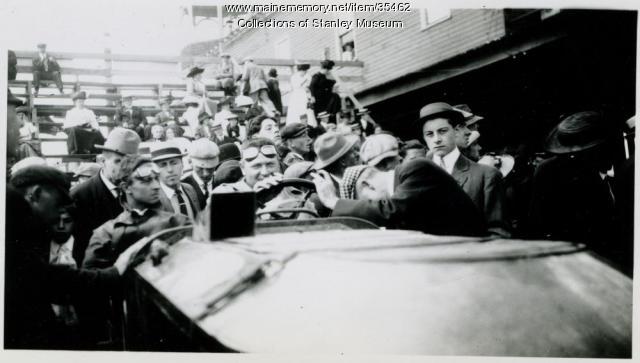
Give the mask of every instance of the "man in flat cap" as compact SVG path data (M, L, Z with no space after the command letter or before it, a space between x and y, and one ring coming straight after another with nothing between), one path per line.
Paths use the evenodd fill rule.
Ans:
M182 182L191 185L196 192L201 210L205 207L208 199L213 189L214 171L218 165L220 152L218 146L213 142L205 138L201 138L192 142L190 146L189 156L193 169L191 173L182 178Z
M281 136L282 141L289 151L283 159L284 166L288 167L297 162L305 161L310 151L313 140L308 136L308 127L302 123L297 122L288 124L282 129Z
M45 80L54 81L61 95L64 94L63 85L61 77L60 67L55 58L47 53L46 44L41 43L37 45L38 51L38 55L32 59L32 66L34 89L34 96L38 98L38 94L40 86L40 81Z
M470 160L461 153L457 145L460 134L466 134L468 130L465 125L465 120L463 114L456 110L448 104L443 102L436 102L424 106L420 111L420 117L417 123L421 130L425 141L431 152L431 160L452 176L470 197L485 216L490 233L495 236L508 238L511 234L505 207L505 194L502 177L497 169L484 165L478 164Z
M140 137L144 139L144 128L147 123L141 108L133 105L133 96L124 96L121 101L123 106L117 108L114 117L114 121L119 125L133 130L137 132Z

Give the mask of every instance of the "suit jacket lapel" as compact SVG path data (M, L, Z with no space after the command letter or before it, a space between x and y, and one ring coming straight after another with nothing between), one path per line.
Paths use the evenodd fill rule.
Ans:
M465 185L469 177L468 172L470 165L470 161L463 155L461 153L455 164L452 172L452 176L458 183L462 187Z
M163 210L173 213L175 213L173 206L162 188L159 194L162 207Z
M200 209L199 200L194 187L186 183L182 183L183 190L184 190L190 200L194 216L198 213L199 213Z

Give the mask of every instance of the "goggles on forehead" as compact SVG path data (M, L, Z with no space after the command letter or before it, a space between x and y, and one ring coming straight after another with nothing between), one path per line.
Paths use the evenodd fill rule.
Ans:
M147 178L152 177L158 174L159 170L156 164L154 163L145 163L139 167L132 173L132 177L137 178Z
M260 153L269 158L273 158L277 155L277 151L274 145L264 145L259 148L257 147L250 147L242 151L242 156L244 160L251 161L258 157Z

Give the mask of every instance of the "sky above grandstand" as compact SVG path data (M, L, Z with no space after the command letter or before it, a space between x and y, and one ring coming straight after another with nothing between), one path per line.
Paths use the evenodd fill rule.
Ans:
M66 0L62 1L24 0L1 0L0 7L3 30L0 35L2 47L17 50L36 50L36 44L42 42L47 44L50 51L76 52L101 52L108 46L115 54L179 55L182 48L190 43L214 39L219 36L220 25L217 20L206 20L193 27L189 16L183 16L181 7L194 1L186 0Z

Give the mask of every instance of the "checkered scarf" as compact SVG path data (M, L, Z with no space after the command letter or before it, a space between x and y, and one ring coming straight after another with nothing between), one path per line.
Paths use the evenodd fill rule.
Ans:
M340 184L340 199L356 199L356 183L358 179L364 170L369 167L365 165L358 165L356 166L348 167L343 174L343 178Z

